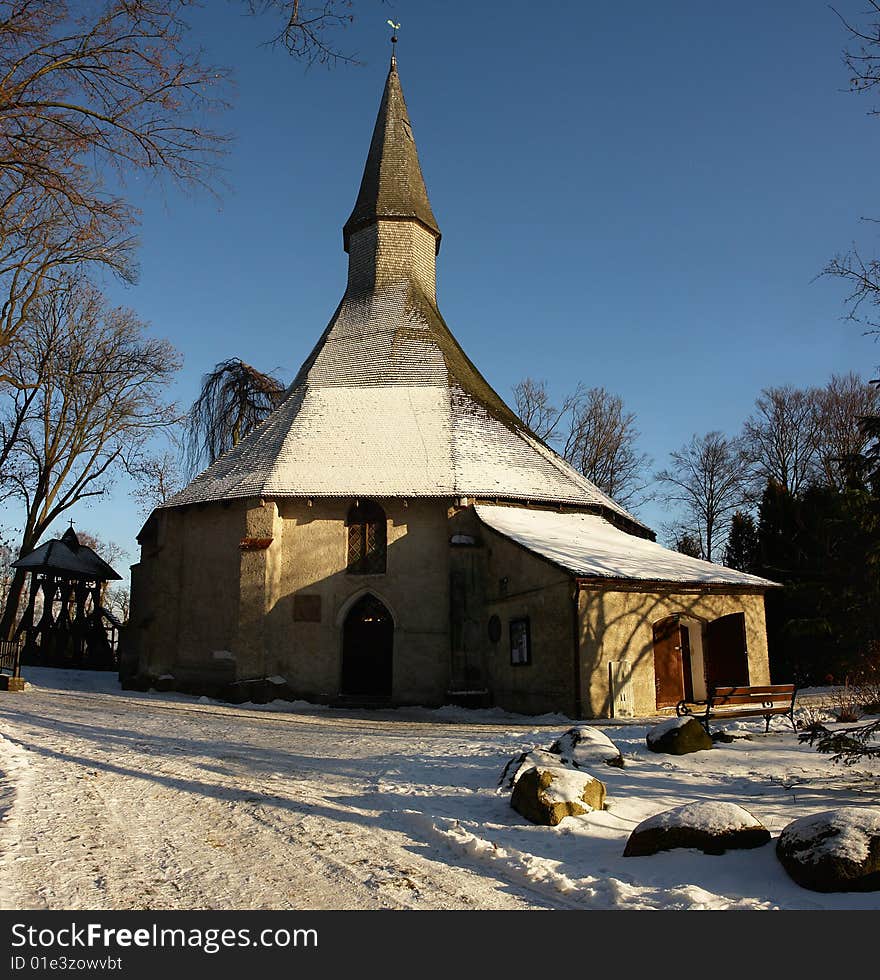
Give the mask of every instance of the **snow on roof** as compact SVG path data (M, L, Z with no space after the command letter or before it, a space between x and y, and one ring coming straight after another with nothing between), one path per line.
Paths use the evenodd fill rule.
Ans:
M622 531L598 515L578 513L567 514L514 507L476 505L475 510L481 521L495 531L577 576L622 579L745 586L759 589L776 585L771 581L678 553L653 542Z
M334 318L298 374L283 404L262 424L167 502L166 507L243 497L340 496L374 497L463 496L546 502L608 510L637 527L645 527L528 432L467 359L439 315L409 284L344 298Z
M170 507L249 497L477 497L571 505L608 513L640 532L649 530L536 438L492 388L463 351L442 318L434 300L412 275L413 255L391 249L382 261L396 263L394 275L386 269L368 288L351 278L342 302L292 384L282 405L264 422L163 505ZM355 209L343 231L347 251L351 234L383 218L414 221L440 237L424 184L397 72L392 63Z

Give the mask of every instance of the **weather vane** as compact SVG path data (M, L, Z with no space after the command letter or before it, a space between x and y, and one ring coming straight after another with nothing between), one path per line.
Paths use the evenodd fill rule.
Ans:
M399 29L401 25L400 23L395 23L389 19L385 22L392 28L392 32L391 41L392 45L396 45L398 39L396 33Z

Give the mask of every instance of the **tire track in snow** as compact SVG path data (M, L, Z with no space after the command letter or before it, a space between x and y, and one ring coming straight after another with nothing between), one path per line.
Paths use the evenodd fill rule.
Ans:
M156 711L148 701L121 705L116 698L31 694L13 710L3 711L33 770L41 792L28 804L26 826L13 844L4 877L9 883L13 908L521 908L535 905L522 894L469 868L459 869L417 853L403 832L379 826L384 814L344 803L364 790L364 771L355 767L351 776L323 772L322 760L299 758L297 774L255 772L303 726L290 727L300 719L273 715L181 710L166 704ZM350 736L355 754L375 730L373 723L348 725L337 719L333 723L337 738ZM219 748L230 735L241 741L240 751ZM402 735L400 724L389 723L381 736Z

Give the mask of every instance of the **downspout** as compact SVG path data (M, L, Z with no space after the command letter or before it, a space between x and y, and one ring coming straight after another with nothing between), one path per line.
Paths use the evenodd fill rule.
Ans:
M581 650L579 620L579 600L581 585L579 581L575 579L573 594L573 631L574 697L575 719L580 721L583 716L581 666Z

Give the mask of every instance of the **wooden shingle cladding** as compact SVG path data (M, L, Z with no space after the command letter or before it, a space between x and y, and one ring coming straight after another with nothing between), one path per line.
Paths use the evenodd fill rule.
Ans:
M348 252L351 235L380 219L416 221L431 233L435 240L435 252L439 250L441 234L430 203L422 174L408 113L397 70L396 59L392 59L375 126L356 203L343 229L344 248Z

